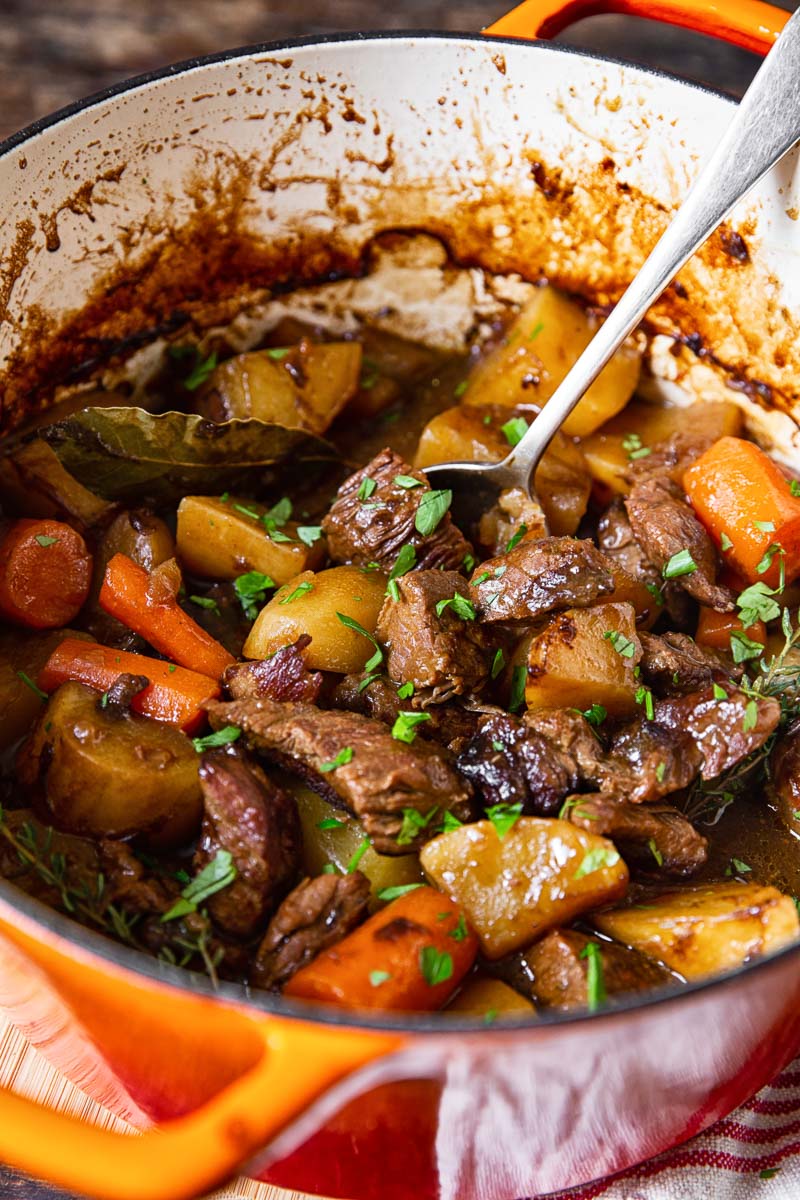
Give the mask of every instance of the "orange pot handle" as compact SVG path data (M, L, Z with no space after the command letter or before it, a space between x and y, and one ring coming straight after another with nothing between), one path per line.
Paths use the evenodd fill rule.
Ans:
M485 34L526 39L548 39L556 36L572 23L585 17L606 14L620 14L642 17L689 29L721 39L753 52L766 55L792 14L759 0L525 0L520 5L485 29Z
M363 1032L267 1017L253 1023L263 1036L264 1054L253 1067L198 1110L137 1135L114 1133L45 1107L6 1090L0 1090L0 1161L98 1200L190 1200L227 1181L243 1163L259 1152L283 1127L340 1078L399 1047L403 1039L398 1035Z

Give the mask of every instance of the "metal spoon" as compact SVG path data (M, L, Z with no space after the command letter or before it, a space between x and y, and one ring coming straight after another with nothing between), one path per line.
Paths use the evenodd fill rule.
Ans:
M499 490L532 486L533 473L552 438L608 362L679 271L752 188L800 139L800 10L788 22L742 100L722 140L696 180L674 218L611 313L516 446L498 463L449 462L424 468L433 487L453 490L453 517L467 526L496 501Z

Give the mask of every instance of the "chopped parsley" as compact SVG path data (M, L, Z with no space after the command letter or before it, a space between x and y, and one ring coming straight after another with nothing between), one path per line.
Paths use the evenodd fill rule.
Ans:
M790 483L790 492L792 496L796 497L800 497L800 481L793 479Z
M415 547L407 542L400 550L389 575L389 580L387 592L395 602L399 600L399 591L396 580L410 571L416 564L417 559Z
M364 669L367 673L374 672L383 661L383 651L374 636L370 633L353 618L347 615L337 611L336 615L338 620L346 627L357 633L366 639L373 645L375 652L365 664Z
M522 814L523 802L519 802L515 804L498 803L485 809L486 815L493 825L500 840L504 839L516 823Z
M728 699L728 694L723 686L717 683L714 683L712 688L713 698L720 702Z
M587 990L587 1005L589 1012L594 1012L606 1001L607 995L604 980L602 960L599 945L595 942L589 942L580 953L580 957L587 960L587 972L586 976Z
M238 874L230 851L222 849L217 851L215 857L182 889L181 896L169 910L161 916L161 923L170 921L197 911L198 907L201 903L232 883Z
M330 772L352 761L354 754L352 746L346 746L339 751L333 760L321 764L319 770L325 773Z
M402 812L402 825L397 837L397 844L401 846L413 843L421 832L430 824L439 808L433 808L426 814L420 813L417 809L405 808Z
M190 595L188 600L200 607L213 612L217 615L221 615L217 601L212 598L195 595Z
M759 1173L759 1178L763 1180L768 1180L773 1178L780 1173L781 1169L779 1166L774 1168L764 1168ZM793 481L794 484L797 481Z
M209 749L228 745L236 741L241 735L241 728L232 725L228 725L206 736L192 739L192 743L197 753L202 753Z
M234 510L248 517L253 520L257 521L261 521L261 514L256 510L247 506L236 503L232 506Z
M582 878L605 867L612 867L620 861L620 856L614 847L599 846L587 851L574 876L575 879Z
M745 733L752 731L756 726L758 718L758 708L756 699L751 699L746 706L742 724L742 728Z
M408 490L418 487L424 486L422 481L419 480L412 476L399 474L394 477L394 483L401 488Z
M431 719L431 715L427 713L400 711L397 716L391 730L391 734L394 739L410 745L416 739L416 726Z
M652 691L642 684L637 690L635 694L635 699L637 704L644 704L646 718L651 721L654 720L654 704Z
M509 711L512 713L519 711L523 706L525 698L525 688L527 676L527 669L525 665L521 664L513 668L509 704Z
M311 548L322 536L322 528L320 525L310 526L299 525L296 531L298 539Z
M664 599L660 588L655 583L649 582L645 584L645 588L654 599L659 607L664 606Z
M371 844L370 839L367 835L359 845L347 864L346 869L346 874L353 874L358 868L360 863Z
M277 602L281 605L286 605L307 594L315 587L311 581L303 581L290 593L282 598Z
M509 540L505 549L507 553L516 548L528 531L528 526L524 523L522 523Z
M398 698L403 699L407 699L412 697L414 693L414 683L411 681L407 681L398 688Z
M453 597L441 600L435 606L436 615L441 617L447 608L451 607L456 616L465 621L470 621L475 620L477 615L475 607L469 599L457 592Z
M497 739L492 739L492 745L493 749L498 752L505 752L507 746L503 742Z
M35 536L35 540L38 544L40 546L44 548L57 544L60 538L42 534L40 534Z
M392 886L382 889L377 892L377 898L382 901L386 902L390 902L419 888L425 886L422 882L417 882L404 885L398 885Z
M585 710L581 710L584 717L590 724L596 727L603 723L608 715L605 707L598 703L593 703L589 709Z
M419 956L420 971L426 983L432 987L445 982L453 976L453 959L449 952L445 951L441 952L433 945L422 947Z
M452 491L448 489L438 489L427 492L422 495L415 517L415 530L424 537L431 535L436 529L448 511L452 502Z
M452 832L462 827L463 823L450 811L445 811L439 831L445 833Z
M631 433L624 438L622 442L622 447L626 452L629 460L634 461L641 459L650 455L651 449L643 445L639 434Z
M356 497L362 502L368 500L376 490L377 484L375 480L366 475L362 480Z
M619 631L611 630L606 630L603 635L604 639L610 641L613 648L621 657L629 659L633 658L636 652L636 644Z
M316 827L321 830L328 830L345 828L347 823L334 818L327 818L317 823Z
M666 769L666 764L662 761L657 765L655 773L656 779L659 783L663 783L665 777Z
M48 698L48 694L44 691L22 670L18 670L16 673L21 682L27 687L44 703Z
M781 608L773 597L776 593L776 589L771 588L765 583L760 581L744 589L738 597L736 603L739 610L739 615L743 628L747 629L759 620L768 622L779 617L781 613Z
M733 857L725 871L725 875L728 877L735 875L745 875L752 872L751 866L740 859Z
M785 552L782 546L778 543L771 543L757 565L756 570L758 574L764 574L770 569L774 556L778 554L785 557Z
M663 856L656 843L654 838L650 838L648 842L648 846L654 859L659 867L662 867L664 861Z
M764 647L761 643L751 639L742 630L733 630L730 635L730 641L732 656L735 663L741 663L761 656L764 651Z
M529 426L524 417L518 416L511 419L501 426L501 430L505 437L508 443L512 447L518 445L528 430Z
M290 347L267 348L264 352L267 357L274 361L280 361L290 354Z
M253 621L258 614L258 609L266 602L266 591L276 587L275 582L267 575L257 571L251 571L236 578L233 582L233 588L247 618Z
M688 549L684 549L672 555L662 569L662 577L666 580L670 580L691 574L697 571L697 565Z
M753 524L755 528L762 532L766 532L770 533L775 532L775 524L771 521L754 521Z
M183 386L188 390L193 391L200 387L209 377L218 364L217 353L214 351L204 360L196 362L189 375L184 379Z
M727 534L723 532L721 535L720 544L720 548L722 552L727 552L733 548L733 542Z
M467 380L461 380L456 386L453 393L455 398L459 398L463 396L468 389L469 384Z
M453 930L449 932L448 936L459 943L467 939L469 933L465 918L462 912L459 916L457 924Z
M536 340L543 330L545 326L543 321L538 321L529 334L527 340L530 342Z
M503 669L505 665L505 656L502 647L496 651L491 668L491 679L496 679L499 674Z
M369 974L369 982L372 987L377 987L393 978L390 973L384 970L372 970Z

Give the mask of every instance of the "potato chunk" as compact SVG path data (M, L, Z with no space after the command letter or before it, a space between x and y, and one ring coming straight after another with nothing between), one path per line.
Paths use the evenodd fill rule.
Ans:
M43 699L35 687L35 680L55 649L67 638L94 641L90 634L63 628L58 630L27 634L23 636L11 631L0 633L0 750L10 746L28 733L42 710Z
M464 399L466 405L542 406L547 402L595 333L596 325L580 306L550 286L538 290L514 322L502 344L489 354L471 375ZM640 372L641 354L637 346L630 341L620 349L563 424L564 432L571 436L585 437L624 408L636 388Z
M309 545L298 536L296 523L289 521L272 531L277 537L272 536L260 518L268 511L267 507L252 501L203 496L185 496L178 507L177 538L178 557L186 570L203 578L230 580L251 571L258 571L272 578L276 584L283 584L304 570L314 569L322 563L325 553L325 539L318 535Z
M774 888L753 883L730 882L708 884L671 890L650 898L640 906L620 908L593 916L593 923L601 932L665 964L689 981L736 968L753 959L775 951L793 942L800 933L800 923L794 901Z
M437 886L463 907L480 940L483 953L492 961L525 947L552 927L569 922L581 913L619 898L627 889L628 871L611 841L582 831L562 820L521 817L502 839L489 819L438 836L424 846L419 856L424 870Z
M199 828L202 804L198 770L199 759L188 737L168 724L102 705L98 693L80 683L66 682L53 694L18 762L19 779L28 787L43 786L45 800L55 825L68 832L96 838L122 838L145 832L160 845L180 845Z
M632 462L630 456L649 449L676 434L687 434L700 441L706 438L714 440L726 435L739 436L742 425L741 410L733 403L722 401L699 402L687 407L665 407L634 400L620 413L587 438L581 445L592 476L618 494L626 494L631 489L628 478Z
M444 1011L457 1016L474 1016L483 1017L488 1024L508 1016L534 1016L536 1011L532 1002L501 980L482 976L471 976Z
M632 715L636 709L635 695L637 684L634 672L642 653L636 630L635 609L629 603L607 603L584 609L569 609L553 617L540 633L531 639L528 657L525 696L529 708L556 707L588 708L599 702L614 718Z
M244 658L263 659L304 634L311 635L312 641L303 653L308 669L348 674L360 672L375 652L375 646L367 637L347 626L338 617L337 612L354 620L369 634L374 636L379 612L385 599L387 577L379 572L367 572L353 565L335 567L316 573L306 571L287 582L260 612L244 646Z
M341 410L355 395L358 389L362 354L361 346L357 342L316 344L304 339L297 346L284 350L260 350L236 355L216 367L198 400L197 411L215 421L252 418L267 422L302 428L316 434L323 434Z

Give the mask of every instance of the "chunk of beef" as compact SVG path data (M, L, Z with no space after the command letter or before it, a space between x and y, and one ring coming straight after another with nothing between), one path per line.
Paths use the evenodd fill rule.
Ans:
M551 612L573 607L586 608L614 590L613 577L604 558L590 541L564 537L522 542L509 552L484 562L473 573L470 584L480 620L484 622L532 622Z
M243 939L251 936L263 927L269 914L299 875L302 849L302 836L295 798L267 778L260 766L218 749L201 757L200 774L204 811L200 838L194 857L194 871L199 872L222 850L230 852L237 874L232 883L208 899L207 907L216 925L229 935Z
M265 697L280 702L291 701L316 703L324 682L322 673L308 670L302 653L313 639L305 633L293 643L280 649L268 659L235 664L225 670L222 681L232 697L237 700Z
M626 862L652 870L658 869L669 875L688 876L700 868L707 860L707 841L676 808L666 805L643 805L612 795L577 795L569 811L569 821L586 831L612 839Z
M571 754L563 752L546 738L529 727L524 721L504 713L483 717L478 732L460 753L457 762L458 770L473 784L484 808L500 803L509 804L523 803L523 812L547 816L556 812L569 792L577 786L581 776L575 759Z
M234 725L243 729L253 747L278 764L301 776L316 792L359 817L377 852L397 855L414 851L436 832L432 818L411 841L398 843L405 809L413 809L425 816L450 811L461 821L471 816L470 787L458 774L447 750L417 737L412 745L395 738L384 725L354 713L319 709L307 704L279 704L267 699L225 703L211 700L206 706L214 728Z
M742 668L723 663L714 653L701 648L690 636L680 633L668 632L661 635L642 633L640 637L643 653L640 663L640 673L643 681L659 695L664 697L686 694L708 686L715 681L721 682L734 676L740 679Z
M305 880L288 895L273 917L257 952L251 974L251 982L255 987L275 990L281 988L293 975L321 952L338 942L366 916L370 890L369 882L361 872L356 871L344 876L329 874Z
M469 598L469 590L464 578L454 571L423 570L409 573L397 581L397 600L388 595L379 615L376 631L377 638L386 649L386 669L390 679L399 684L412 682L416 693L423 693L422 702L440 703L455 696L475 692L483 686L489 674L489 652L493 648L489 631L475 620L475 610Z
M424 474L413 469L390 449L385 449L364 468L348 478L342 485L335 501L322 523L328 542L328 551L333 561L363 565L375 562L385 571L392 570L402 546L411 545L416 553L416 567L421 568L459 569L470 552L470 546L452 521L449 511L444 514L430 533L422 534L417 530L416 521L420 508L429 504L431 489ZM398 477L413 478L421 486L405 487L395 482Z
M334 689L330 698L331 707L359 713L392 726L401 711L422 711L417 695L400 700L397 687L384 676L373 678L365 674L344 676ZM457 702L431 705L425 710L428 718L417 726L416 735L452 748L458 747L477 733L482 713L495 707L488 705L467 707Z
M715 440L707 436L700 437L686 432L677 432L650 447L650 453L631 462L628 474L629 479L634 482L643 481L654 477L667 478L676 484L681 485L684 474Z
M596 773L602 792L615 792L635 803L652 802L688 786L700 773L703 763L703 756L692 736L681 729L640 718L615 731L607 753Z
M599 520L597 533L598 545L606 557L617 567L653 591L654 603L658 605L657 594L661 597L664 610L673 622L682 627L688 627L692 617L692 606L687 594L673 583L664 583L659 572L652 564L634 535L623 501L619 499L613 502Z
M171 908L180 895L180 887L177 881L168 875L155 875L133 852L129 843L112 839L104 839L99 846L104 885L104 897L108 903L121 906L127 913L161 916Z
M603 746L588 720L578 711L571 709L547 708L531 710L525 713L522 719L525 726L541 735L571 763L570 772L578 774L583 780L596 780L604 752Z
M796 834L800 834L800 822L796 814L800 813L800 724L795 724L778 739L770 757L769 782L770 795L779 817L786 827Z
M713 541L684 498L680 487L665 478L649 478L635 484L625 503L634 536L652 564L661 572L673 556L683 551L690 553L697 570L675 579L689 595L700 603L723 612L733 611L735 598L729 588L716 583L718 557Z
M517 487L501 491L496 503L481 516L477 533L480 545L492 555L501 555L506 552L507 545L524 525L526 540L546 538L548 534L547 521L542 505L525 489Z
M604 988L608 996L617 996L640 991L648 991L668 983L673 977L658 964L635 951L614 943L591 938L576 930L558 929L551 932L523 954L532 980L529 993L540 1006L567 1010L588 1007L588 976L589 966L587 948L591 941L595 943L601 967Z
M780 717L780 706L777 700L770 698L752 699L739 689L730 689L726 700L714 698L712 687L689 695L658 701L655 706L655 718L658 723L690 733L703 755L702 778L711 779L733 766L764 744L777 727Z

